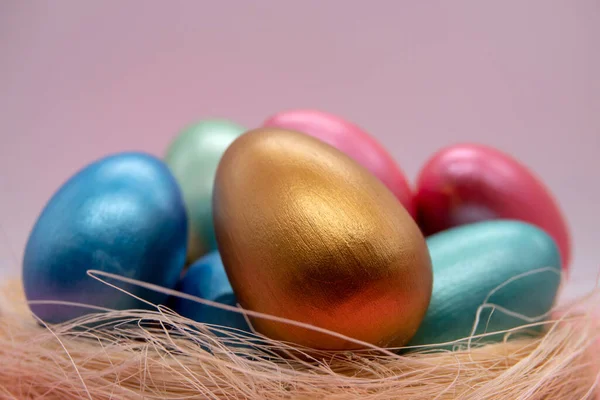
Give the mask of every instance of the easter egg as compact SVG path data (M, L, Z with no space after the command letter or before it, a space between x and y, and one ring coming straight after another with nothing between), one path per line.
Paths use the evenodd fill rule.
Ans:
M433 264L434 280L432 297L427 313L417 333L409 345L435 344L448 342L468 337L472 334L492 333L544 320L554 304L561 278L560 254L554 240L542 230L530 224L514 220L493 220L464 225L441 232L426 238ZM482 308L477 329L473 331L479 307L485 303L501 307L494 310L490 307ZM502 340L502 334L484 340ZM520 316L510 315L506 310Z
M560 249L564 268L568 267L571 258L570 239L567 225L555 200L543 183L526 167L510 156L490 147L472 144L463 144L444 148L434 155L423 167L418 178L415 201L417 205L418 222L426 236L453 227L468 223L494 219L514 219L530 223L541 228L554 238Z
M189 219L188 250L188 261L194 261L204 254L216 248L212 211L212 196L213 184L217 166L222 155L231 142L244 132L245 128L233 122L222 119L212 119L199 122L189 127L179 134L169 147L165 156L165 161L173 173L181 188Z
M233 289L243 308L313 325L362 341L383 346L405 343L415 333L428 306L432 282L431 262L424 239L414 220L388 189L367 170L340 151L308 135L275 128L261 128L242 135L227 149L218 168L213 196L215 228L219 250ZM292 342L313 348L337 350L361 347L350 340L263 318L252 318L256 330L272 338Z
M230 284L218 251L214 251L202 257L190 266L176 288L181 292L197 297L219 303L235 307L237 306L237 300ZM248 331L249 327L246 320L242 314L181 298L177 298L174 303L173 310L185 317L199 322Z
M86 274L87 270L99 270L173 289L179 278L185 261L186 247L187 219L181 194L176 182L164 163L153 156L142 153L121 153L103 158L85 167L68 180L53 196L42 211L30 234L25 250L23 262L23 282L27 300L36 302L30 305L32 312L45 322L60 323L98 310L92 308L43 303L49 301L59 301L118 310L144 307L143 303L132 297L94 279ZM135 295L157 304L167 299L165 294L103 278Z
M320 111L300 109L284 111L270 117L263 123L263 127L273 127L301 132L313 136L345 153L380 179L405 207L411 215L414 215L413 193L404 174L392 157L376 139L354 124L334 115Z

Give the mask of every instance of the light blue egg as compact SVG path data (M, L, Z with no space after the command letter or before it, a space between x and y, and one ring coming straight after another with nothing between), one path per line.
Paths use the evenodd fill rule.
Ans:
M168 168L162 161L148 154L132 152L112 155L92 163L71 177L48 202L32 230L25 249L23 265L23 283L27 299L37 301L55 300L79 303L118 310L144 307L143 303L86 275L87 270L92 269L104 271L170 288L176 285L185 262L187 237L187 220L185 208L179 188ZM31 310L45 322L60 323L96 310L88 308L50 304L31 304ZM111 281L132 293L154 303L163 303L166 299L165 294Z
M237 306L236 298L225 271L220 255L218 251L212 251L191 265L186 273L177 286L178 290L184 293L215 302L231 306ZM181 315L198 322L217 325L222 327L250 331L247 321L242 314L191 301L186 299L176 298L174 302L173 309Z
M432 259L434 275L433 292L429 308L419 330L408 345L438 344L471 336L478 308L486 301L529 318L539 317L549 312L554 304L560 282L561 262L558 247L552 238L539 228L523 222L508 220L495 220L466 225L444 231L429 237L427 243ZM475 334L496 332L521 326L531 322L526 319L508 314L499 310L486 309L481 313ZM486 342L503 339L501 334L486 339Z

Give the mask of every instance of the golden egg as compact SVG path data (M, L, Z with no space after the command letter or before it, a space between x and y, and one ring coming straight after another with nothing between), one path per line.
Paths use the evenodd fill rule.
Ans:
M216 175L213 198L214 221L218 247L230 281L240 304L247 309L311 324L365 342L381 346L400 346L412 338L425 315L432 291L432 270L430 256L421 232L405 208L377 178L342 152L305 134L274 128L262 128L245 133L233 142L222 157ZM363 347L351 341L283 323L254 317L251 322L256 330L272 338L291 342L317 349L342 350Z

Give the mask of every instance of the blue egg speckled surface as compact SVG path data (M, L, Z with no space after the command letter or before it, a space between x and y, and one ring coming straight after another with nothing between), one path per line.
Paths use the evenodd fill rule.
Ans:
M432 298L426 315L417 333L408 346L443 343L471 336L478 308L486 301L530 318L539 317L549 312L554 303L560 283L561 261L557 245L550 236L537 227L523 222L508 220L497 220L470 224L447 230L431 236L427 240L433 264L434 278ZM524 325L527 321L497 310L486 309L481 314L480 322L477 326L476 334L495 332ZM508 282L511 278L530 273ZM502 339L497 334L492 340Z
M231 306L237 306L237 301L225 271L220 255L218 251L212 251L191 265L177 287L181 292L201 298ZM211 324L248 331L250 328L242 314L202 304L185 299L178 298L174 300L173 308L181 315L196 321Z
M187 217L180 189L166 165L160 160L148 154L131 152L108 156L89 165L70 178L49 201L36 222L26 245L23 264L23 282L27 300L54 300L80 303L114 309L142 308L143 303L86 275L87 270L96 269L171 288L176 285L185 262L187 234ZM31 310L45 322L59 323L94 311L89 308L50 304L31 304ZM163 303L167 297L163 294L111 281L127 290L154 303Z

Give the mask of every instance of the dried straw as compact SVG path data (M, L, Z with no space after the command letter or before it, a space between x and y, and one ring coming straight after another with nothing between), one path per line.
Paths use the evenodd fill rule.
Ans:
M20 282L13 282L5 287L0 303L0 398L13 399L209 399L224 398L247 399L344 399L349 398L426 400L437 399L592 399L600 377L600 362L593 355L599 333L598 321L586 309L593 310L598 303L596 294L589 296L577 305L560 310L560 317L546 323L548 329L544 335L530 336L514 335L522 329L506 331L504 343L478 345L481 336L452 343L453 349L426 349L400 353L374 348L359 352L330 353L311 351L268 339L190 321L163 307L147 310L114 311L93 314L62 325L42 326L31 317L23 296Z

